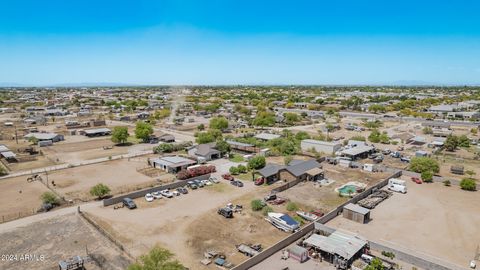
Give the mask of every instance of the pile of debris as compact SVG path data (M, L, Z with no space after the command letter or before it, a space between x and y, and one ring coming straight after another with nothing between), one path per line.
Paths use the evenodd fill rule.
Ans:
M215 265L229 269L234 267L234 264L231 263L226 260L226 258L225 254L218 252L214 250L210 250L204 253L204 259L200 262L204 265L209 265L213 261Z
M236 245L237 250L241 253L249 257L252 257L259 254L262 250L262 248L261 244L243 244L243 243L239 245Z
M359 201L358 204L359 205L363 207L368 209L372 209L374 208L380 203L391 196L392 192L385 190L377 190L367 197Z

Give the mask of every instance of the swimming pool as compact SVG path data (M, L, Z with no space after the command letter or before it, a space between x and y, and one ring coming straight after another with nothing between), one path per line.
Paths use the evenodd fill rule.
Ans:
M343 185L335 190L342 196L351 196L355 195L360 192L364 190L366 186L367 185L362 183L356 182L350 182L348 183Z

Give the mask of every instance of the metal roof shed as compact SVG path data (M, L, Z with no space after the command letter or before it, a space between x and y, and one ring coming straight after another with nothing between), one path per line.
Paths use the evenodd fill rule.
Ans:
M361 237L353 235L338 231L336 231L329 235L330 236L325 236L317 234L312 235L304 241L304 244L311 246L324 252L328 253L332 255L337 255L347 260L351 260L356 255L367 245L367 241Z
M368 209L355 204L350 203L343 207L343 217L359 223L364 223L370 219L370 210Z

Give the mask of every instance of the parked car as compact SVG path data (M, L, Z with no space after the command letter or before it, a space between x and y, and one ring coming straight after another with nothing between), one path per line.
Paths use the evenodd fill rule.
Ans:
M173 193L166 189L167 190L163 190L159 192L163 195L162 196L169 198L171 198L175 195Z
M211 186L212 184L213 183L208 180L201 180L202 183L206 186Z
M206 185L200 180L193 180L196 184L198 187L202 188Z
M135 203L132 199L127 197L122 200L123 205L127 207L129 209L135 209L137 207Z
M390 149L386 149L382 151L382 154L386 155L390 155L392 151Z
M397 151L390 153L390 156L394 158L400 158L401 156L401 154Z
M193 190L198 188L197 184L193 181L188 181L187 184L187 186Z
M264 201L269 202L267 201L272 201L276 199L277 199L277 197L275 193L272 193L264 197Z
M163 197L160 193L159 191L154 191L156 192L152 192L151 195L156 199L161 199Z
M178 190L177 191L182 194L188 194L188 190L184 187L180 187L176 189Z
M409 157L402 157L399 159L403 162L409 163L411 160Z
M222 178L226 180L233 181L234 179L234 177L230 174L226 173L228 174L224 174L223 173Z
M176 190L170 192L175 196L179 196L182 194Z
M145 200L148 202L151 202L155 199L153 195L149 193L148 192L145 196Z
M221 208L216 212L220 215L224 216L226 218L233 218L233 210L227 207L223 207L225 208Z
M286 199L277 197L275 200L269 202L273 205L279 205L285 203L287 200Z
M373 159L374 164L375 163L379 163L383 162L383 156L381 155L379 155Z
M219 183L218 179L216 177L212 176L210 176L209 179L210 182L215 183Z
M244 186L243 182L242 182L238 180L234 180L230 182L232 183L231 184L238 187L242 187Z
M265 180L265 178L261 177L260 177L256 179L254 183L254 184L258 186L264 184Z
M421 178L420 180L418 177L411 177L411 180L417 184L422 184Z

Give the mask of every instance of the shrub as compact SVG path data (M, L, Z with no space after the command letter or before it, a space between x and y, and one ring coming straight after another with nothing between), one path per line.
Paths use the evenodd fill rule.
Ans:
M238 175L239 173L239 171L237 167L233 166L229 168L229 172L233 175Z
M251 206L253 211L258 211L262 210L265 205L261 200L257 199L251 201Z
M442 182L444 183L443 184L446 186L451 186L451 184L450 180L446 180Z
M286 206L287 211L296 211L298 210L298 206L293 202L288 202Z
M100 199L104 197L105 196L111 192L109 191L111 191L109 187L101 183L98 184L94 186L90 189L90 193L91 195L99 198Z
M472 178L465 178L461 180L460 185L461 189L469 191L475 191L476 189L476 181Z
M263 208L262 212L265 217L266 215L267 217L268 213L273 212L273 209L269 206L267 206Z
M54 205L55 205L59 204L59 200L57 196L52 192L44 192L41 196L41 198L42 202L46 204L48 203Z
M237 168L239 173L246 173L247 171L247 167L243 165L239 164Z
M395 254L391 252L383 251L380 253L384 256L393 260L395 258Z
M425 171L421 173L421 177L423 181L429 183L433 181L433 173L430 171Z

